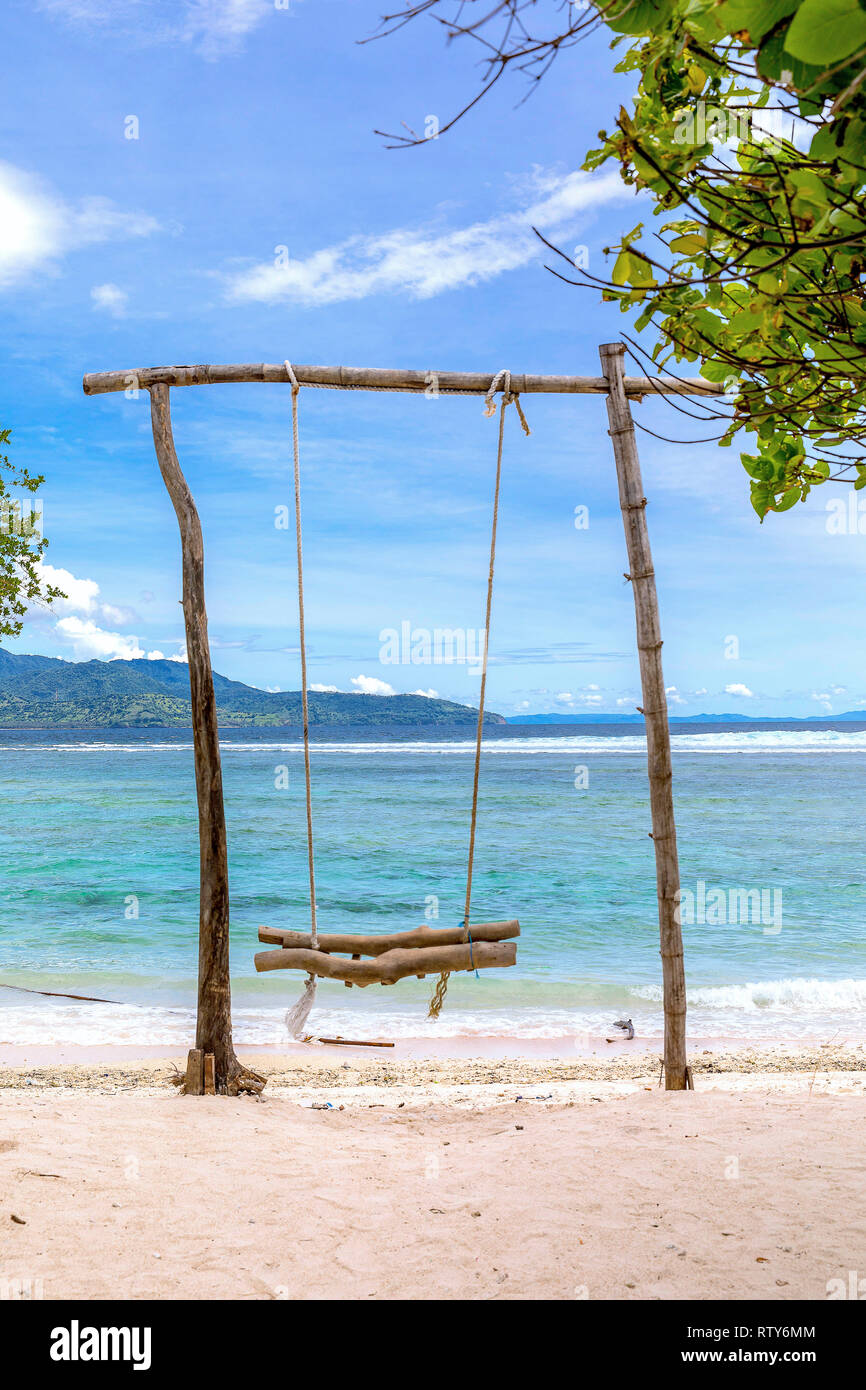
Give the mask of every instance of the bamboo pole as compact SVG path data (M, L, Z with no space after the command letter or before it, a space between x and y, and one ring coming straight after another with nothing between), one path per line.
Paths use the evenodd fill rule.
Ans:
M348 389L405 391L423 393L433 388L442 393L486 394L494 378L492 374L326 366L294 365L294 373L301 385ZM220 365L208 364L131 369L87 374L83 379L84 394L91 395L151 388L158 384L174 387L214 384L249 383L288 383L285 363ZM608 387L605 377L511 374L511 390L517 393L606 394ZM701 379L667 377L624 377L626 395L637 397L655 394L709 396L723 394L723 386Z
M690 1086L685 1037L686 1003L682 937L677 914L679 875L672 783L672 769L668 715L662 663L659 609L645 509L646 505L630 405L624 387L622 342L600 346L601 364L609 387L607 406L616 467L634 602L647 745L653 843L655 852L664 999L664 1064L666 1089L681 1090Z
M260 1078L244 1069L235 1056L232 1038L229 962L229 893L226 834L216 707L205 608L203 539L198 512L178 461L173 439L168 385L157 383L150 388L153 436L159 467L178 519L182 553L182 597L188 657L199 827L200 871L199 967L196 1048L201 1054L213 1054L216 1091L235 1095L239 1089L261 1089Z

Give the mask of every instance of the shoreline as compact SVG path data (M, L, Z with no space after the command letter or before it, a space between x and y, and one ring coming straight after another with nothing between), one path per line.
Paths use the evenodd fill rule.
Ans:
M396 1050L299 1045L293 1053L239 1048L238 1057L268 1079L264 1097L282 1095L302 1099L323 1091L336 1092L340 1101L399 1096L414 1103L463 1099L486 1105L500 1098L514 1100L527 1087L533 1092L528 1098L561 1104L579 1099L584 1089L613 1088L609 1093L660 1088L660 1056L647 1050L599 1057L414 1057L394 1055ZM705 1050L692 1054L690 1061L696 1090L712 1088L753 1089L755 1085L789 1090L840 1089L866 1095L866 1048L860 1046L780 1047ZM151 1094L171 1094L176 1090L172 1079L185 1069L185 1054L157 1048L147 1058L133 1048L129 1057L10 1058L4 1048L0 1052L0 1096L13 1091L67 1091L100 1094L135 1091Z
M317 1057L365 1057L417 1062L498 1061L567 1063L578 1062L598 1063L602 1069L612 1060L653 1059L657 1066L663 1051L662 1037L606 1040L604 1036L579 1033L571 1037L543 1038L506 1037L499 1035L460 1035L440 1038L420 1037L377 1038L390 1046L371 1046L372 1040L345 1043L295 1042L288 1040L278 1045L235 1042L237 1054L255 1063L265 1058L290 1065ZM152 1045L107 1043L16 1043L0 1040L0 1076L5 1067L149 1063L156 1061L185 1063L187 1045L165 1043ZM866 1039L841 1036L832 1037L780 1038L771 1043L762 1037L712 1036L689 1038L688 1051L691 1064L699 1070L702 1058L756 1055L768 1059L768 1070L774 1070L772 1059L803 1058L813 1068L816 1059L838 1054L851 1059L854 1071L866 1066Z

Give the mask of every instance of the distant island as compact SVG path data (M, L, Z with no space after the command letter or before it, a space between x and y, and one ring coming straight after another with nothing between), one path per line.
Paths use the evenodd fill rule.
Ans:
M866 709L824 716L762 715L745 715L740 713L702 714L686 716L669 716L670 725L722 724L741 723L747 724L780 725L798 724L823 725L851 721L866 723ZM643 716L637 713L583 713L579 716L556 713L509 716L505 721L510 725L561 725L570 726L634 724L644 726Z
M109 728L190 727L189 668L183 662L147 659L75 662L49 657L10 653L0 647L0 728ZM442 699L409 694L389 696L356 693L309 692L310 721L318 726L445 726L469 730L477 724L477 709ZM302 720L300 692L266 692L214 673L219 722L224 728L299 726ZM485 713L485 725L505 725L505 719L497 713Z
M189 671L185 662L156 659L68 661L59 658L12 653L0 647L0 728L190 728ZM429 726L466 731L475 730L478 709L436 697L409 694L381 695L334 691L309 691L310 722L317 727L398 729ZM214 673L219 722L223 728L300 727L302 720L300 692L268 692ZM639 713L544 713L509 716L487 711L484 725L492 730L512 726L644 726ZM774 726L805 725L817 726L854 721L866 724L866 709L826 716L752 716L736 713L670 716L671 726L734 724Z

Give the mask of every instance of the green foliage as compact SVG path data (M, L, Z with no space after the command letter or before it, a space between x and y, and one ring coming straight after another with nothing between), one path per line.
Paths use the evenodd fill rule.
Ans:
M12 464L6 455L0 455L0 636L18 636L22 629L22 618L32 602L49 603L64 596L61 590L45 583L40 571L40 561L49 542L39 535L29 510L9 489L18 488L34 496L45 479L41 476L31 476L28 471ZM0 430L0 446L8 445L10 437L10 430Z
M709 379L728 384L734 410L719 442L728 446L743 429L755 436L755 452L741 454L757 515L786 510L830 477L866 487L866 88L866 10L855 0L656 0L599 11L608 28L633 39L616 70L638 74L638 92L631 110L621 109L613 132L600 132L601 146L586 157L587 170L616 159L626 183L650 193L658 226L621 239L603 295L637 314L636 328L656 330L655 362L696 361ZM793 128L766 134L769 109Z
M559 0L405 0L404 8L384 21L386 34L423 15L440 21L448 37L478 41L486 62L483 93L514 68L534 82L600 24L613 31L619 71L637 79L637 98L584 161L589 171L615 159L627 184L647 193L656 225L632 230L613 248L608 280L575 266L584 281L636 316L636 327L655 332L654 363L698 362L707 378L727 384L732 405L719 413L725 446L743 430L755 436L753 453L742 454L758 516L788 508L830 477L866 486L866 0L594 0L583 6ZM763 134L769 113L798 121L794 140L783 129ZM421 143L417 137L397 136L394 143ZM477 96L442 131L475 105Z

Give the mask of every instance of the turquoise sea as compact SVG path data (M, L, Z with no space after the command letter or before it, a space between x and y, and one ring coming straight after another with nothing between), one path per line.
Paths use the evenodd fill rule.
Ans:
M0 1043L189 1045L195 996L198 855L191 738L185 730L0 732L2 817L0 981L5 986L96 995L115 1002L91 1005L0 988ZM424 1018L431 979L360 991L322 983L313 1027L358 1036L576 1038L603 1033L620 1013L631 1014L640 1037L661 1035L660 972L644 741L637 732L522 728L485 742L473 909L477 922L518 916L522 929L516 969L452 977L445 1012L436 1024ZM691 1033L695 1037L860 1039L866 1037L866 730L724 730L673 735L679 835L685 942ZM462 912L473 750L470 740L363 738L350 732L313 749L319 923L322 930L396 931L417 923L456 924ZM287 971L258 977L253 966L259 924L308 928L302 754L296 731L226 731L223 760L229 832L235 1033L239 1043L284 1044L283 1016L303 978Z

